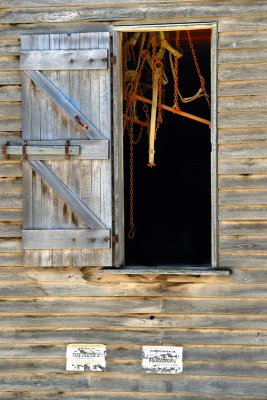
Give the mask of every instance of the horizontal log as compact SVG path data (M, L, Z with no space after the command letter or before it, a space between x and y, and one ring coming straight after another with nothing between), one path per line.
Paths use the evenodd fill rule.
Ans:
M15 223L9 222L0 222L0 237L8 237L6 238L13 237L21 237L22 233L22 224Z
M22 209L18 209L14 210L10 209L0 209L0 221L13 221L22 222Z
M246 48L244 49L254 48L267 47L267 35L265 30L260 30L258 29L253 31L248 29L244 32L221 32L219 36L218 47L221 49L233 49Z
M255 362L266 362L267 352L266 346L259 346L225 345L196 345L184 344L183 349L184 360L191 361L209 361L254 363ZM8 359L12 358L31 359L46 359L48 364L50 360L64 358L66 354L66 345L61 343L53 344L18 344L17 343L0 343L1 354L2 358ZM107 344L107 352L109 359L118 359L123 360L125 359L140 360L140 355L142 351L142 345L138 344L124 345L126 344Z
M20 84L20 71L0 71L0 84L3 85L11 85Z
M218 68L218 75L219 81L240 81L245 80L266 79L267 77L267 67L266 63L251 63L247 64L241 63L239 64L220 64Z
M222 266L229 267L233 268L246 267L251 269L254 274L253 269L261 267L264 269L258 271L258 279L262 281L264 278L264 274L266 274L265 268L267 267L267 257L266 253L259 254L255 253L229 253L225 253L221 252L219 256L219 265Z
M218 375L223 376L244 376L267 377L267 365L263 363L262 364L256 363L257 364L247 363L221 363L211 362L207 363L199 361L195 362L185 361L183 363L183 374L198 375L207 375L214 376ZM10 372L14 373L27 371L28 373L37 372L50 372L52 373L65 372L66 368L66 361L64 357L63 359L51 360L38 360L40 359L24 360L15 359L13 360L0 360L0 372ZM143 373L142 363L141 360L125 360L109 359L106 369L107 372L132 373Z
M267 236L241 236L236 235L234 236L220 236L219 241L219 251L224 252L240 252L244 253L249 252L251 253L256 252L262 252L266 251L267 247Z
M9 71L19 70L19 56L9 55L1 55L0 58L0 70L5 71Z
M0 253L0 266L13 266L11 267L22 266L23 264L22 257L22 253L14 253L8 252L10 253Z
M220 221L219 226L219 234L224 235L263 235L267 234L267 219L265 221Z
M21 104L18 102L1 102L0 105L0 117L14 117L16 118L21 117Z
M219 50L218 55L218 63L220 64L235 63L240 63L263 62L267 62L266 48L263 46L261 49L261 45L254 49L246 48L239 48L223 49ZM220 37L222 36L220 33Z
M20 56L20 70L61 70L102 69L108 69L108 54L107 49L93 49L91 50L54 50L32 51L21 51Z
M267 160L265 159L252 159L248 158L242 159L238 158L234 158L232 159L219 159L218 165L218 169L220 174L250 174L267 173Z
M0 24L0 39L18 39L20 36L29 34L33 35L34 34L41 35L39 34L60 33L65 33L69 34L75 32L75 33L94 32L100 32L113 31L113 26L108 22L102 22L98 23L90 22L85 22L81 23L77 22L71 22L59 24L52 21L44 24L36 21L36 23L30 25L26 24L14 24L9 25L5 24Z
M258 220L267 219L267 205L254 205L250 206L244 205L233 206L229 205L221 206L223 205L219 206L219 220Z
M9 118L3 117L5 118L0 118L0 131L20 131L22 128L21 119L19 118Z
M92 392L91 390L75 392L72 390L52 391L46 392L42 391L25 392L19 391L20 400L28 400L32 399L36 400L36 396L40 400L67 400L71 397L72 400L87 400L90 398L94 400L115 400L150 400L152 395L154 400L177 400L177 394L165 393L156 393L146 392L148 393L132 391L130 394L128 391L120 392L103 391ZM179 400L216 400L217 396L205 394L204 395L198 394L179 394ZM225 400L261 400L260 397L243 396L241 397L234 395L224 395ZM6 392L0 392L0 399L5 400L18 400L17 392L11 391ZM220 400L219 396L218 400Z
M14 55L18 56L19 54L19 40L10 40L6 39L5 41L0 41L0 55ZM0 7L1 9L1 5Z
M60 7L60 13L54 7L33 9L25 9L22 13L20 9L5 9L0 13L2 24L13 23L29 23L42 22L44 23L55 22L94 21L128 20L133 18L131 7L123 6L112 7L106 6L98 7L91 6L87 7L79 8L79 12L74 9ZM161 18L180 18L184 17L188 18L201 17L217 17L222 16L258 14L259 15L266 13L266 3L261 1L256 3L250 2L243 3L241 8L238 4L230 3L226 7L224 3L220 2L216 3L204 2L200 3L197 8L194 3L187 2L180 4L174 3L170 8L168 4L156 4L152 7L135 7L134 19L147 19L161 16Z
M229 188L242 188L246 189L247 188L267 188L267 174L254 174L248 175L250 174L241 174L237 175L220 175L219 178L218 184L220 189Z
M23 205L22 194L21 192L7 192L1 193L0 191L0 209L2 208L6 208L13 209L22 208Z
M17 162L12 162L6 161L8 162L2 161L0 161L0 176L3 177L21 177L22 175L22 173L21 162L15 161ZM0 207L0 208L4 208L2 207Z
M251 14L249 15L241 17L243 18L233 17L221 18L218 22L218 30L221 32L233 31L233 26L237 32L242 31L246 31L250 30L251 31L255 30L258 31L262 29L266 29L267 28L267 24L265 16L255 15Z
M120 298L112 298L101 299L90 297L71 298L67 296L64 298L33 298L14 300L11 301L6 298L1 298L0 311L3 312L20 312L26 313L31 312L71 312L94 312L98 313L103 312L128 312L132 313L149 312L160 312L161 306L161 299L155 298L148 299L140 297L136 298L127 298L122 301ZM0 259L4 256L0 253Z
M158 375L156 380L154 374L146 374L125 375L122 380L121 374L107 374L103 375L86 373L85 374L75 373L68 374L64 373L36 373L31 375L11 374L7 375L5 374L0 377L0 382L2 390L11 391L17 390L22 391L32 390L32 387L38 387L39 390L55 390L60 391L73 390L74 387L76 391L86 390L107 391L132 392L153 392L164 393L169 392L173 393L216 394L222 393L222 386L224 394L256 395L264 396L266 392L266 379L254 377L250 379L241 377L220 377L175 375Z
M28 296L27 298L12 298L1 297L0 311L3 313L35 313L37 312L54 313L130 313L134 314L141 313L152 313L160 312L161 297L148 299L137 297L135 298L127 297L122 300L115 297L104 297L100 298L94 297L82 297L72 298L65 296L55 298L51 297L32 297ZM242 298L242 302L239 298L225 298L223 302L220 296L216 298L180 298L170 297L162 300L169 306L164 309L164 313L191 314L194 309L194 313L217 314L258 314L256 315L266 314L266 308L267 302L266 298ZM53 333L51 331L51 341ZM53 340L56 341L56 335Z
M11 191L22 192L22 179L19 177L14 178L10 178L4 177L5 178L0 177L0 192Z
M4 239L0 239L0 252L8 252L21 251L22 249L21 240L19 239L10 238L6 238Z
M6 86L1 86L0 93L0 101L21 101L21 89L19 85L4 85Z
M231 111L231 112L236 111L262 111L267 109L267 96L263 95L258 96L256 95L252 95L254 96L250 96L220 97L218 99L218 111L220 112Z
M267 144L265 143L257 142L259 143L249 143L227 144L223 144L219 145L218 152L218 156L221 158L258 158L256 159L262 158L266 158L267 156Z
M229 190L224 189L219 191L219 198L218 202L220 205L233 204L247 204L245 205L254 204L266 204L267 200L267 190L265 189L232 189L234 190L227 189Z
M93 283L86 281L77 283L75 282L47 282L29 283L22 285L21 282L12 282L8 283L5 281L0 283L0 292L2 296L14 297L41 296L44 292L48 296L64 297L69 295L75 297L87 296L94 297L122 297L135 296L141 292L143 296L162 297L169 297L196 298L221 297L219 296L230 297L247 297L262 298L266 297L266 283L253 285L233 284L230 279L223 279L209 284L190 282L186 283L172 282L143 283L135 284L125 282L119 283L118 282L106 284ZM18 251L21 247L19 242L16 242ZM9 244L3 243L3 247Z
M107 329L116 329L116 327L141 328L204 328L244 329L267 329L267 317L263 315L252 316L242 315L225 315L185 314L174 315L170 314L153 314L153 320L151 314L110 316L108 315L92 315L88 314L78 315L70 315L66 314L62 315L48 315L32 314L24 316L18 315L13 316L9 314L0 317L0 326L4 328L41 328L52 329L67 328L78 329L104 327Z
M220 81L218 84L218 95L220 96L249 95L255 95L266 94L267 86L267 80L259 79L255 79L257 80L249 80L233 81L227 82L229 81ZM242 67L243 69L243 64Z
M229 129L220 129L218 133L218 140L219 144L249 143L247 144L250 145L254 142L263 142L264 145L267 140L267 133L266 128L262 127L256 128L251 128Z
M218 128L235 128L256 127L267 126L267 114L259 111L255 112L251 111L243 112L230 112L219 112L218 117Z

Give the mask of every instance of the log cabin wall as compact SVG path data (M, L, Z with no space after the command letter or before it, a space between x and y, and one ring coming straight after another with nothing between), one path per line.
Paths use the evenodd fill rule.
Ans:
M2 0L0 6L0 143L19 139L21 134L21 98L19 60L19 38L20 34L85 32L91 28L109 30L112 23L218 22L218 125L219 189L219 266L233 268L231 277L204 277L152 275L102 275L85 267L59 267L37 268L23 267L21 243L22 217L22 170L20 161L0 161L0 266L0 325L0 399L129 400L155 400L267 399L267 180L267 3L263 1L215 1L167 2L154 0L134 1L91 0ZM141 367L141 347L145 344L179 345L184 347L184 372L180 375L165 375L143 374ZM68 343L102 343L107 345L107 371L102 373L70 373L65 371L65 352Z

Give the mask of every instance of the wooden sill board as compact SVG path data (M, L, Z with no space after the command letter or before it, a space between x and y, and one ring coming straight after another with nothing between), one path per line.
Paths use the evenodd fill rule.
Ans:
M121 268L104 268L100 270L100 273L109 274L144 274L177 275L220 275L222 276L231 275L231 270L226 268L222 269L217 269L213 268L209 265L182 266L181 265L173 266L167 266L161 265L163 266L129 266Z

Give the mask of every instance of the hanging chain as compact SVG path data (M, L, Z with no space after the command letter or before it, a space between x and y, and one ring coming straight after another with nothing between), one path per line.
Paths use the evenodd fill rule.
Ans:
M210 109L210 100L205 86L205 82L204 78L201 73L197 59L189 31L187 31L187 34L190 47L194 61L197 72L200 82L201 87L209 107Z
M172 107L174 112L178 112L180 111L179 100L179 61L178 57L175 56L174 59L174 102L173 107ZM179 37L180 33L178 30L176 33L176 39L175 41L176 45L176 49L179 50ZM171 53L170 56L171 57L172 57Z

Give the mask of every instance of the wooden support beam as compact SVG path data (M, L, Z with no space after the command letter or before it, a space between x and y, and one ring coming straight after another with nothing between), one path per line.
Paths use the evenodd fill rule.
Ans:
M31 155L60 155L64 156L65 154L65 146L58 146L54 145L44 146L31 146L27 145L26 148L26 154L30 156ZM22 155L22 146L12 145L8 146L7 144L6 149L6 154L9 155ZM78 146L71 146L73 145L69 146L69 152L70 156L75 155L79 155L80 151L80 147Z
M190 114L186 112L180 111L174 111L172 107L167 106L163 104L157 104L159 105L164 109L171 112L185 117L199 122L208 125L210 128L211 123L210 121L194 115ZM135 94L133 94L130 96L134 99L139 100L143 102L148 104L152 104L152 100L146 98Z

